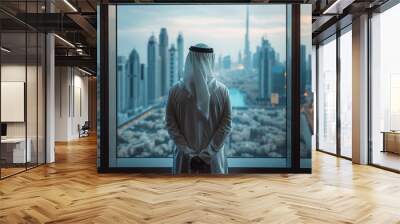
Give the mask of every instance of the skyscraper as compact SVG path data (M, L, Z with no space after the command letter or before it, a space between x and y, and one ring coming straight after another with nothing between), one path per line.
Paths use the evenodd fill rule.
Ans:
M171 47L169 50L169 88L171 87L177 82L178 78L178 66L177 55L177 51L173 43Z
M127 99L128 95L127 90L127 83L128 83L127 79L127 75L125 70L126 66L126 58L123 56L118 56L117 59L117 71L118 89L118 93L117 99L118 99L117 103L118 113L125 113L127 109L127 103L128 103Z
M223 69L229 70L230 68L231 70L231 58L228 54L228 56L224 56L223 59L223 63L222 61L223 65Z
M258 72L259 70L259 89L260 91L259 96L262 101L266 101L269 97L271 92L272 70L273 63L272 58L273 60L271 52L272 50L269 41L263 38L262 40L259 57L260 62Z
M261 45L262 46L258 47L253 59L259 78L259 99L263 102L270 102L274 101L279 104L287 102L283 99L286 97L286 86L285 65L277 60L277 53L270 43L267 39L262 38Z
M260 51L260 47L258 46L257 45L256 51L253 55L252 65L254 69L258 70L259 66Z
M129 111L133 111L138 108L139 104L139 96L140 74L140 62L139 55L135 49L133 49L130 54L129 58L127 62L127 66L128 86L128 93Z
M168 38L167 29L162 27L160 32L159 39L159 52L160 56L161 82L161 96L164 96L168 94L168 88L170 84L168 74L168 68L169 64L168 55L168 46L169 46L168 42Z
M279 97L279 104L285 103L286 101L284 100L286 96L286 82L285 69L285 65L281 63L280 63L275 60L274 64L272 67L271 94L275 94L275 96ZM277 57L275 52L275 59Z
M181 79L183 75L184 65L184 41L182 33L179 33L177 40L178 65L178 80L180 80Z
M251 61L250 41L249 38L249 8L247 5L246 12L246 31L245 35L244 52L244 68L245 68L247 72L251 71L252 64Z
M148 89L147 91L148 83L147 70L145 64L141 64L140 67L139 87L139 106L147 106L148 104Z
M158 64L159 60L159 53L156 39L154 35L152 35L149 39L147 47L147 61L148 65L147 70L147 79L148 103L153 103L156 98L159 97L160 93L160 85L156 83L161 82L161 81L159 77L158 76L159 72L159 68Z

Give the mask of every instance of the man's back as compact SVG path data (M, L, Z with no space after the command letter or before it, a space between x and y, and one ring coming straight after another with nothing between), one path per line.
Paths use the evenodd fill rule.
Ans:
M170 90L166 111L166 127L171 138L175 144L174 157L174 167L173 171L175 174L184 173L191 173L206 167L211 173L220 174L227 172L227 164L224 149L224 141L230 132L231 128L231 108L228 91L226 87L215 79L213 70L215 57L213 49L204 44L198 44L189 48L189 52L185 64L183 79Z
M229 97L228 89L221 83L214 79L210 85L210 106L209 117L207 120L197 109L195 97L188 92L181 81L171 88L167 110L173 110L171 111L167 111L167 114L174 114L177 123L182 134L185 138L189 147L197 151L207 147L216 131L220 125L220 121L226 112L230 111Z

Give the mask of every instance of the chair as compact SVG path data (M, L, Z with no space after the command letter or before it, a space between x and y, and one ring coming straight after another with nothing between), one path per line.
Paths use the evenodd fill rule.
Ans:
M78 126L79 138L84 137L88 137L89 135L90 125L89 121L85 121L85 122L81 127L78 123Z

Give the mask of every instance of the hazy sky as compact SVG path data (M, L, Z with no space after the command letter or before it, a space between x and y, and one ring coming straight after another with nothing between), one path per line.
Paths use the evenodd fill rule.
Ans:
M118 55L128 56L133 48L139 51L140 61L147 64L147 42L152 33L155 35L158 42L161 27L166 27L169 39L169 44L176 44L177 37L180 31L184 36L185 56L190 46L199 43L205 43L213 47L216 55L231 55L236 62L239 50L243 53L245 32L246 5L122 5L118 7L117 33L118 41ZM251 5L249 8L250 22L249 26L250 30L250 42L251 52L254 53L256 48L260 44L262 36L268 38L272 45L279 54L281 59L285 58L286 40L286 5ZM309 14L310 24L311 26L311 18ZM305 22L309 17L305 17Z

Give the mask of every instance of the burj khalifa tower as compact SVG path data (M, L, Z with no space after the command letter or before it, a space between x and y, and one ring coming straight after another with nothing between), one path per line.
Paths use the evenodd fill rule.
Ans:
M246 11L246 31L245 35L244 52L244 67L247 72L250 72L252 67L251 58L250 44L249 37L249 6L247 6Z

